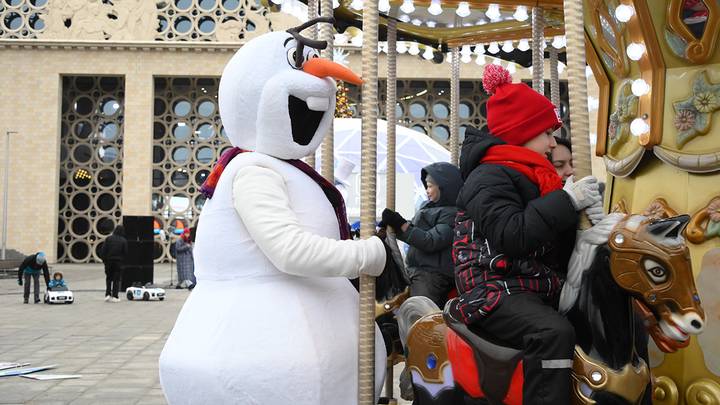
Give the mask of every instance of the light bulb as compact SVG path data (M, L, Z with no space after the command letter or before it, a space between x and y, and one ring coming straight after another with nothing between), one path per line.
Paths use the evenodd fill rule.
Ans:
M475 48L474 52L479 55L485 53L484 45L482 44L477 44L475 47Z
M410 22L411 19L409 15L405 14L402 14L398 19L402 22L406 23Z
M529 41L526 39L521 39L518 44L517 49L524 52L530 49Z
M497 58L494 58L493 63L495 65L502 66L501 59Z
M422 25L422 21L421 20L416 18L417 19L413 19L411 22L413 25L418 26Z
M352 0L350 7L351 8L355 10L362 10L364 5L364 1L362 0Z
M487 49L487 51L491 53L492 54L497 54L500 50L497 42L491 42Z
M412 13L415 9L415 7L412 0L404 0L402 6L401 4L400 10L405 13L408 14Z
M635 61L636 61L640 60L645 52L645 46L641 43L630 43L627 47L626 52L629 58Z
M522 21L526 21L529 17L526 6L518 6L513 16L516 20L522 22Z
M560 74L564 71L566 66L562 62L558 62L557 68L558 74Z
M507 69L509 73L514 74L516 71L515 63L508 63Z
M427 11L432 15L436 16L442 14L443 10L442 9L440 0L431 0L431 4L430 7L428 7Z
M426 23L428 27L432 28L436 27L436 23L437 24L435 21L429 20L431 21L427 21Z
M461 49L460 54L464 56L467 55L471 55L471 53L472 53L469 45L463 45Z
M631 133L635 136L639 136L643 134L648 132L650 128L649 126L643 118L636 118L631 122L630 127Z
M635 96L636 96L640 97L650 92L650 86L645 80L641 79L637 79L632 82L631 88L632 92Z
M408 52L409 54L414 56L419 54L420 52L419 46L417 42L412 42L409 47Z
M481 54L477 56L476 60L476 64L480 65L481 66L486 64L486 56L483 54Z
M381 12L386 13L390 11L391 7L389 0L380 0L378 4L378 10Z
M355 46L362 46L363 40L363 36L362 32L359 32L359 33L351 38L351 44Z
M615 10L615 17L621 22L628 22L635 12L633 7L629 5L621 4Z
M511 40L506 40L503 45L502 48L503 52L509 53L513 51L515 49Z
M554 37L551 45L556 49L560 49L564 47L565 46L565 42L563 36L559 35Z
M499 6L498 4L490 4L485 14L492 21L494 21L500 19L501 15L500 11Z
M457 15L464 18L465 17L469 16L471 13L468 2L463 1L459 3L456 12Z
M463 54L460 59L462 63L468 63L472 61L472 58L470 54Z
M396 51L401 54L407 52L408 48L405 42L403 41L397 41L396 47Z
M425 49L422 55L423 58L427 60L430 60L434 58L434 53L431 47L425 47Z
M333 8L336 9L339 7L340 7L340 2L337 0L333 0Z

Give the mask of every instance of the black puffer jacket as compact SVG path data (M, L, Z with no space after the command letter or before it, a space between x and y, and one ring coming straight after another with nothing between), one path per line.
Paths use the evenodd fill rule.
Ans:
M453 276L453 265L451 255L454 219L457 212L455 202L462 183L460 172L457 167L449 163L441 162L429 165L422 169L421 178L423 184L427 187L426 180L428 174L440 188L440 199L436 202L428 201L418 211L412 220L410 226L407 231L397 235L398 239L404 241L410 246L406 260L408 271L411 275L419 271L441 272Z
M492 311L502 297L515 291L534 291L552 299L559 293L562 278L566 271L567 262L573 247L578 216L570 198L564 190L556 190L541 197L539 188L524 175L516 170L500 165L479 163L489 148L505 142L474 129L468 129L461 153L460 166L465 183L457 200L459 212L456 220L454 245L455 275L460 298L457 308L466 322L470 323L477 317Z
M105 240L101 249L100 256L104 263L115 262L123 262L127 256L128 250L128 243L125 234L124 228L122 225L118 225L110 236Z

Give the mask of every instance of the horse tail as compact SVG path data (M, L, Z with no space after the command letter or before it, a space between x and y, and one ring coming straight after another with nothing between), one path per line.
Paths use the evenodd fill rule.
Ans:
M406 344L406 338L412 325L421 318L427 315L441 311L439 307L429 298L422 296L415 296L409 298L400 306L396 315L398 323L398 327L401 341L404 348Z

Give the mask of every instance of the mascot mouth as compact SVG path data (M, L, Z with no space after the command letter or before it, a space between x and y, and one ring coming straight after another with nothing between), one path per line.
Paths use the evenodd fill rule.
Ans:
M289 112L293 141L302 146L306 146L311 142L315 135L322 119L327 109L327 99L323 108L323 99L315 97L309 97L307 102L297 97L290 95L288 99ZM312 104L312 110L308 103ZM324 110L318 111L320 109Z
M658 318L655 314L645 303L638 299L634 299L633 303L638 314L642 318L645 325L650 336L660 350L666 353L673 353L688 346L690 342L688 333L682 329L674 322L670 319Z

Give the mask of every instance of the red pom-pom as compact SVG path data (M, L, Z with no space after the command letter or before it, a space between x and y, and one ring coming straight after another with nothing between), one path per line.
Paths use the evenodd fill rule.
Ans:
M510 74L508 70L499 65L491 64L485 68L482 80L483 87L488 94L494 94L498 87L504 84L512 83L512 79Z

